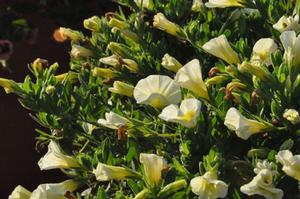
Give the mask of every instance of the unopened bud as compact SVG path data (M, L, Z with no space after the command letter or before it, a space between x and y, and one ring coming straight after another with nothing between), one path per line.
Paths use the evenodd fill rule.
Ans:
M265 81L272 80L272 76L269 71L266 70L268 69L263 68L263 66L254 65L249 63L250 62L244 61L243 63L238 65L238 70L241 72L245 73L249 73L249 74L257 76L260 80Z
M68 28L61 27L56 31L55 31L53 36L55 40L60 42L64 41L68 39L73 41L76 42L80 41L80 40L84 39L84 35L81 32L73 30Z
M114 28L114 27L119 29L120 30L121 30L127 27L127 26L126 22L120 20L115 18L111 18L108 23L109 26L113 28Z
M115 54L116 54L122 57L129 57L129 54L130 50L126 45L119 43L114 42L110 42L107 47L107 48Z
M97 32L100 30L100 21L101 21L99 17L95 16L92 17L87 19L85 19L83 23L84 27L85 28L92 31Z
M129 70L134 73L137 73L139 71L139 67L137 63L133 60L129 59L122 59L123 65L124 66Z
M122 59L118 56L116 55L112 55L108 57L104 57L98 60L102 63L110 66L116 67L120 66L120 59Z
M49 85L48 87L47 85L45 92L49 95L53 94L55 90L55 87L51 85Z
M193 0L193 2L191 10L194 12L201 12L199 11L203 10L204 6L204 4L202 0Z
M137 43L138 42L140 41L140 37L135 33L133 32L128 29L124 29L120 30L120 31L124 37L133 41Z
M113 83L113 87L109 88L109 91L115 93L122 95L124 95L130 97L133 95L134 86L125 83L120 81L116 81Z
M78 73L76 73L71 71L69 72L58 75L55 76L56 80L60 82L62 82L66 80L71 82L73 83L77 81L78 79Z
M23 94L22 93L22 90L21 89L15 81L3 78L0 78L0 86L4 89L7 94L11 93L15 93L19 95Z
M107 79L111 79L118 76L118 72L111 70L112 69L102 68L97 67L93 69L92 72L93 76L98 77L106 78Z
M165 68L176 73L183 65L176 59L168 54L165 54L163 58L162 57L162 61L161 65Z
M226 67L225 70L227 73L233 77L237 77L238 75L238 69L234 66L230 65Z
M178 180L167 185L158 193L158 197L161 198L166 198L171 194L173 194L182 189L186 187L187 186L187 182L186 181L182 179L183 180Z
M220 72L218 68L217 67L213 67L209 70L209 74L208 74L210 78L216 76L216 74Z
M299 123L300 122L300 118L299 113L297 110L293 109L286 109L283 115L283 117L289 121L293 124L294 124L294 125Z
M77 59L81 57L87 58L93 55L93 52L90 50L86 48L79 45L72 45L71 56Z
M48 67L48 60L38 58L33 62L32 67L32 68L35 74L37 75L42 72L44 68Z
M213 85L220 84L228 80L228 77L220 75L221 76L216 76L208 79L207 81L206 79L205 85L206 83L207 87L209 87Z

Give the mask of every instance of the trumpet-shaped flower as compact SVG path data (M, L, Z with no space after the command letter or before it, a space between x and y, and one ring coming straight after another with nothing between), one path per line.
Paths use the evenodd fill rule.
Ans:
M73 180L67 180L65 181L60 183L44 184L39 185L32 193L30 199L65 199L64 194L68 191L72 192L76 190L79 185L79 183Z
M286 31L281 34L280 39L284 48L285 52L284 56L287 61L296 65L300 63L300 36L296 36L296 32L292 31Z
M30 199L31 193L30 191L29 191L25 188L19 185L18 185L9 196L8 199Z
M47 170L60 168L58 169L65 169L76 168L80 166L76 159L71 156L67 155L64 154L59 146L56 142L52 141L51 140L48 146L48 152L39 160L38 164L41 170Z
M207 52L217 57L222 59L228 63L231 64L235 64L240 63L240 61L238 55L231 47L225 35L219 35L221 36L212 39L206 43L204 44L202 48Z
M165 68L171 71L176 72L182 67L182 64L173 57L168 54L165 54L163 58L162 57L162 61L161 65Z
M220 180L218 180L217 175L213 172L208 171L210 172L206 172L203 176L199 176L192 179L190 183L192 190L193 193L199 196L199 199L210 199L225 198L227 194L228 190L228 185L224 182Z
M201 107L201 103L199 100L195 99L187 99L182 101L180 107L176 105L170 105L164 108L162 112L159 116L162 119L171 122L179 123L188 128L190 128L194 127L197 123L197 118L198 118Z
M268 65L272 64L271 55L273 53L276 51L278 46L276 44L273 39L269 38L265 38L258 40L255 44L253 48L253 55L251 61L251 62L258 63L262 63Z
M122 95L124 95L130 97L134 94L133 93L134 87L132 85L124 83L124 82L119 81L115 81L113 84L113 87L109 88L109 91L115 93Z
M158 185L161 181L162 175L162 171L167 168L167 163L165 159L163 157L152 154L141 153L139 158L144 167L144 171L147 182L152 186L154 186Z
M209 97L206 85L203 80L202 77L201 67L200 63L198 59L194 59L185 65L180 69L178 71L175 77L175 81L182 87L187 89L191 91L200 97L205 98L203 99L209 100Z
M237 109L232 107L227 112L225 119L224 125L228 127L228 128L236 133L238 137L243 138L241 139L247 140L251 135L263 132L267 130L268 130L268 126L262 123L255 120L248 119L243 116Z
M125 118L111 111L112 112L106 113L105 114L105 119L99 119L98 122L99 124L108 128L115 129L120 129L118 128L125 125L130 121Z
M299 181L300 181L300 155L293 155L291 151L287 150L282 150L284 151L279 151L277 155L276 156L277 161L281 163L283 166L282 170L289 176Z
M97 180L100 181L120 180L127 179L125 178L137 176L135 175L137 174L133 171L129 169L117 166L113 166L104 164L102 163L98 163L97 167L93 172L96 177Z
M300 118L299 113L297 110L293 109L286 109L283 115L283 117L289 121L293 124L294 124L294 125L299 123L300 122Z
M240 187L241 192L249 196L255 195L259 195L263 196L267 199L281 199L283 196L283 191L280 189L274 187L273 182L273 172L267 169L262 169L252 180L251 182Z
M146 104L150 105L155 108L162 108L170 104L176 104L180 102L181 98L181 92L180 88L170 77L161 75L151 75L146 78L139 81L136 86L135 86L133 95L136 100L138 104Z
M282 32L290 30L299 31L300 29L299 19L299 15L295 15L294 17L290 16L286 17L287 16L282 16L277 23L273 25L273 28L277 30L282 33Z
M245 7L246 0L209 0L209 2L205 3L206 7L213 8L220 7L218 8L234 7Z
M157 13L154 17L153 21L153 25L154 27L166 32L171 35L175 36L181 39L184 39L185 37L185 35L182 29L176 24L168 20L163 13Z

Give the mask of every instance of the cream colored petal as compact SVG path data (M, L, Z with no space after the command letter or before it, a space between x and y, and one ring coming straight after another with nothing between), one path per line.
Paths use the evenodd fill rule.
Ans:
M285 50L286 51L290 50L288 49L290 48L294 45L296 38L296 33L293 31L286 31L284 32L280 35L280 39L282 43Z
M129 122L127 119L111 111L112 112L106 113L105 114L105 118L107 119L100 119L97 121L99 124L108 128L114 129L118 129L121 126L126 125L127 122Z
M25 188L20 185L18 185L8 197L8 199L30 199L31 193L30 191L29 191Z
M177 105L172 105L174 104L170 105L164 108L162 112L162 113L158 116L162 119L169 122L175 122L179 121L177 119L181 112L178 107Z
M102 163L98 163L97 167L93 172L96 177L97 180L100 181L120 180L126 179L128 177L133 176L133 172L125 168L116 166L107 165Z

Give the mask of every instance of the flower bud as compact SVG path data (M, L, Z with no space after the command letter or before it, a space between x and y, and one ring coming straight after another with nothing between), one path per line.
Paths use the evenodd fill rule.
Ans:
M199 12L203 9L204 5L202 0L193 0L193 2L191 10L194 12Z
M272 80L272 76L269 71L266 70L268 69L263 68L263 66L254 65L249 63L250 62L244 61L243 63L238 65L238 70L243 73L249 73L249 74L257 76L260 79L264 81Z
M102 68L97 67L93 69L92 72L93 76L98 77L100 77L110 79L115 77L118 76L118 72L111 70L112 69Z
M216 76L211 78L207 80L206 81L205 83L207 87L209 87L213 85L220 84L228 80L228 77L220 75L221 76Z
M21 94L22 92L21 88L18 85L15 81L3 78L0 78L0 86L3 87L3 88L7 94L12 93Z
M45 92L49 95L53 94L55 90L55 87L51 85L49 85L48 87L47 85Z
M97 167L93 172L95 175L97 180L100 181L120 180L122 180L131 177L138 177L137 173L129 169L121 167L108 165L102 163L98 163Z
M35 74L37 75L42 72L44 68L48 66L48 60L38 58L33 62L32 67L32 68Z
M98 60L102 63L113 67L116 67L120 66L120 59L121 59L120 57L116 55L111 55L113 56L105 57L104 57Z
M231 76L236 78L238 75L238 71L237 67L233 66L230 65L230 66L225 67L225 71L230 75L231 75Z
M143 199L148 198L146 196L150 193L148 189L143 189L142 191L137 194L134 198L135 199Z
M126 45L119 43L114 42L110 42L107 47L107 48L115 54L116 54L122 57L129 57L129 54L130 50Z
M76 73L71 71L69 72L58 75L55 76L56 80L60 82L64 81L65 80L73 82L76 82L78 79L78 73Z
M158 197L161 198L168 198L166 197L170 195L170 194L175 193L181 189L185 188L187 186L187 182L186 181L182 179L183 180L178 180L167 185L158 193Z
M169 34L179 38L180 39L185 39L186 37L184 31L176 24L168 20L163 13L157 13L154 17L153 25L154 27L166 32Z
M64 41L68 39L73 41L76 42L80 41L80 40L84 39L84 35L81 32L73 30L68 28L60 27L59 30L54 33L54 39L57 41Z
M165 54L163 58L162 57L162 61L161 65L165 68L176 73L183 65L173 57L168 54Z
M134 73L137 73L139 70L138 64L133 60L129 59L122 59L123 65L129 70Z
M100 30L100 25L99 25L101 20L100 19L98 16L93 16L93 17L86 19L83 21L84 28L85 28L92 31L97 32Z
M90 50L86 48L79 45L72 45L71 56L77 59L81 57L87 58L93 55L93 52Z
M151 10L153 7L153 0L135 0L133 1L137 4L136 5L143 8L148 8L146 9Z
M216 74L220 72L218 68L216 67L212 67L209 71L209 77L211 78L215 76L216 76Z
M29 199L31 195L31 192L29 191L25 188L20 185L18 185L9 196L8 199Z
M121 30L127 27L127 26L126 22L120 20L115 18L111 18L108 23L109 26L113 28L114 28L114 27L119 29L120 30Z
M283 115L283 117L289 121L293 124L294 124L294 125L299 123L300 122L300 118L299 113L297 110L293 109L286 109Z
M115 81L112 88L109 88L109 91L115 93L122 95L124 95L130 97L133 95L134 86L125 83L120 81Z
M139 42L140 41L140 37L135 33L131 31L128 29L123 29L119 31L122 33L122 36L128 39L130 39L135 42Z

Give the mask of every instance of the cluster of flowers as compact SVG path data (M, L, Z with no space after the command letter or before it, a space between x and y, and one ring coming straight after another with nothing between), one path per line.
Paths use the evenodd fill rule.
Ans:
M108 91L136 103L131 106L130 114L121 114L111 111L105 113L105 119L101 118L96 122L85 122L83 127L91 136L93 131L98 129L117 130L119 140L126 140L126 135L134 138L137 131L141 131L145 140L157 137L166 140L181 137L174 142L180 144L179 153L190 150L183 147L185 133L189 131L196 134L201 123L200 117L208 118L208 126L216 126L226 139L232 139L232 134L226 132L234 131L238 142L249 140L253 137L263 143L267 136L282 132L297 131L300 117L296 107L288 107L299 92L298 88L300 81L300 37L295 33L300 30L299 17L296 13L292 16L282 16L277 23L273 23L273 29L279 32L281 44L272 38L261 38L254 44L249 60L242 57L239 51L232 47L224 33L212 38L196 48L217 58L222 64L218 67L211 68L209 78L205 79L199 59L193 59L184 64L166 52L160 62L167 75L144 73L139 61L127 58L130 50L128 43L133 42L138 43L142 40L141 35L131 30L127 23L110 13L104 20L110 29L110 34L117 34L129 41L126 45L111 41L105 46L112 54L97 60L100 64L93 64L98 51L85 44L86 37L80 32L66 28L60 28L55 37L60 40L72 40L72 49L70 53L74 64L83 65L93 79L100 80L103 88L109 83ZM48 153L37 163L42 170L61 169L74 179L57 184L41 184L33 193L20 186L16 187L8 199L75 198L71 193L84 183L80 181L80 175L75 169L87 170L90 179L95 178L100 184L107 181L133 179L139 181L143 180L144 184L141 189L135 189L135 199L150 198L169 198L180 190L184 190L184 194L175 198L189 198L188 193L190 191L202 199L212 199L229 197L230 181L222 180L225 172L222 164L225 160L220 149L212 152L217 144L213 145L208 155L201 158L200 174L191 175L185 167L190 167L182 161L183 166L175 159L172 164L177 166L178 173L187 175L179 176L164 186L166 172L170 169L166 159L175 156L176 152L163 156L164 152L150 153L140 153L138 165L142 165L141 173L137 169L124 166L115 166L97 161L97 166L91 170L85 168L79 160L63 151L57 141L51 140L48 147ZM283 147L273 155L273 159L264 155L267 150L253 146L248 153L253 159L253 170L255 176L237 188L247 196L259 195L269 199L279 199L284 197L283 189L276 188L280 178L287 175L300 182L300 155L293 155L290 147ZM259 10L244 7L255 7L255 2L243 0L210 0L204 4L201 0L193 0L191 11L202 12L206 8L217 8L238 7L248 13L255 13ZM192 43L186 31L177 24L167 19L165 15L160 12L154 15L152 26L186 43ZM97 47L96 34L102 31L100 25L103 21L97 16L84 20L84 27L94 33L91 39ZM11 80L0 79L0 84L6 91L15 93L22 97L26 96L23 86ZM45 60L37 59L32 65L32 71L38 76L50 70L54 65L45 70ZM56 83L80 79L75 71L53 77ZM155 6L152 0L135 0L135 4L138 8L152 10ZM146 120L142 120L134 114L135 108L142 114L151 115L154 129L149 128ZM45 81L43 92L53 97L59 89ZM265 102L257 108L263 109L260 114L251 114L251 106L259 99ZM133 74L143 78L129 82L116 80L123 75ZM217 100L220 92L225 99L229 99L233 102L226 107L225 114L221 111L223 100ZM115 103L111 97L105 105L114 107ZM269 108L272 113L265 114L264 105ZM177 132L172 135L164 133L171 129ZM226 88L216 90L226 82ZM282 57L279 45L285 50ZM212 122L217 117L220 124ZM108 67L98 67L103 64ZM231 131L225 130L224 125ZM178 151L178 147L171 149Z

